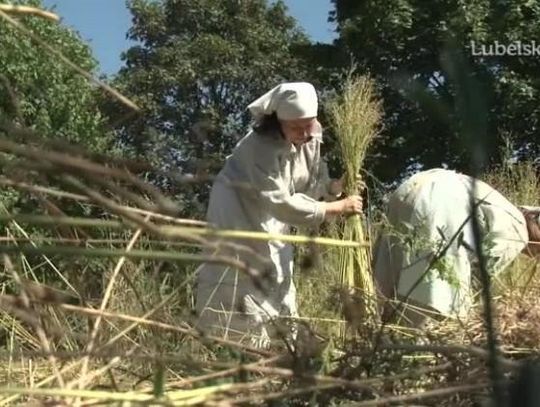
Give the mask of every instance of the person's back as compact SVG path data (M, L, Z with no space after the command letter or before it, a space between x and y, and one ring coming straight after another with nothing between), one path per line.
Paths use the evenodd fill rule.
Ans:
M432 311L444 315L466 315L472 303L471 293L471 268L477 257L471 223L471 197L473 178L441 168L421 172L408 179L390 195L387 210L388 226L382 233L376 247L374 273L382 294L387 297L407 298L410 304L420 306L425 311ZM477 181L475 199L478 209L478 218L482 232L485 255L493 272L505 267L525 247L528 237L524 218L520 211L498 192L483 182ZM416 325L425 318L421 316L410 321Z

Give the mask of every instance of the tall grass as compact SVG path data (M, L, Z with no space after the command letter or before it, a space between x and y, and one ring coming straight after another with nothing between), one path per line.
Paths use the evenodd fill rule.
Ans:
M312 363L320 354L294 354L292 358L278 352L255 349L203 334L190 328L192 301L191 289L193 264L186 265L185 261L201 261L186 247L201 246L205 237L221 237L225 245L227 238L277 239L273 236L235 231L220 231L164 225L164 221L183 221L165 215L177 214L175 205L124 167L108 159L105 166L62 151L51 151L0 138L0 153L17 160L16 171L5 170L0 182L40 196L53 192L52 186L71 187L70 191L56 190L58 199L72 199L96 205L102 218L79 218L36 216L39 205L16 219L12 213L0 214L4 234L0 252L5 254L0 296L0 338L3 352L0 367L0 406L39 400L51 405L76 404L229 405L307 396L297 404L317 403L316 393L324 393L321 405L377 397L370 405L380 405L403 400L380 399L388 394L410 394L420 380L424 391L428 381L439 398L441 383L456 384L456 376L466 369L452 357L435 366L438 356L421 367L418 357L395 356L399 347L394 348L389 359L383 352L376 370L372 370L367 380L362 379L364 372L357 362L365 355L360 348L342 357L333 377L317 374ZM363 322L371 314L373 294L369 244L361 217L351 217L335 235L342 241L294 236L287 240L298 243L323 244L325 258L337 258L339 276L310 276L300 280L301 305L317 304L310 309L310 325L336 323L335 298L329 288L334 282L347 286L345 302L354 305L349 289L355 290L366 301L348 312L348 320L358 314ZM346 171L346 193L357 193L355 180L376 133L380 116L380 102L374 97L374 83L369 79L349 76L342 93L330 107L330 114L339 142ZM540 191L533 169L529 164L501 168L487 176L488 180L520 204L537 204ZM36 228L52 225L79 229L96 228L58 247L53 240L59 237ZM66 303L50 294L57 292L43 285L41 295L24 279L39 283L46 282L66 291L60 298L80 297L81 304ZM80 70L75 69L134 110L140 110L132 102ZM135 229L145 232L133 245L136 256L129 256L126 249ZM4 19L33 37L19 22L9 19L0 11ZM103 321L94 339L90 339L98 317ZM47 46L48 51L66 64L66 57ZM445 394L463 392L463 387L444 388ZM489 383L467 383L481 392ZM342 239L368 243L364 246L350 245ZM140 215L148 216L151 209L153 220L147 223ZM102 299L107 286L110 296L108 302ZM119 268L118 257L127 258ZM444 353L444 346L438 346L436 353ZM90 355L88 343L92 340L94 344ZM424 396L413 395L415 402ZM126 207L134 202L137 208ZM94 274L85 273L91 267Z
M349 195L359 194L363 191L358 190L358 178L361 173L368 150L377 136L380 126L382 112L381 101L377 98L374 81L368 77L364 76L357 77L351 72L348 76L339 95L329 103L328 112L331 123L339 145L345 173L344 192ZM342 293L345 315L349 321L358 324L362 321L369 321L376 317L376 299L371 267L371 251L369 247L365 249L351 250L337 250L336 259L336 266L340 276L340 282L344 289ZM361 216L351 216L345 220L337 234L344 239L365 243L369 241Z
M540 181L538 177L538 165L532 160L520 161L516 161L514 157L514 147L511 137L506 137L505 146L502 152L503 159L501 164L490 169L483 177L486 182L494 187L516 205L523 205L538 206L540 203L540 197L539 193L540 187Z
M532 159L518 162L513 158L514 150L511 138L507 138L501 165L491 168L482 179L500 192L511 202L517 206L540 206L540 181L538 175L538 166ZM539 284L537 269L537 261L521 254L508 268L495 279L495 289L500 294L521 296Z

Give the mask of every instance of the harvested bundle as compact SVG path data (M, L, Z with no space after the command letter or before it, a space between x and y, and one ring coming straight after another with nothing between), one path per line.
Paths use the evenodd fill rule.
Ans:
M358 189L358 178L363 166L367 152L373 141L377 136L382 112L381 101L376 97L374 81L366 76L355 77L350 73L344 84L342 92L330 102L328 108L329 118L340 148L345 173L344 186L344 192L349 195L362 193ZM371 251L369 246L353 250L337 248L336 261L342 287L344 312L347 319L353 326L372 320L376 314L376 298L371 269ZM360 216L352 216L345 220L337 232L342 239L348 239L358 242L369 242Z

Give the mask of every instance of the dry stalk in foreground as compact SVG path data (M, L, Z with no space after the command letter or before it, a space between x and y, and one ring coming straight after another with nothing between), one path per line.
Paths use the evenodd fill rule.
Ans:
M4 4L0 4L0 10L10 14L19 15L31 15L47 19L58 23L60 19L58 15L48 11L33 7L17 5Z

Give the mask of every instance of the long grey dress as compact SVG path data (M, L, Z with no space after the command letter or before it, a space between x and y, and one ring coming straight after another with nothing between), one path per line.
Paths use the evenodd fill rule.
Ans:
M288 234L291 226L318 226L325 217L324 203L319 198L331 199L329 192L330 180L326 166L320 155L321 136L317 134L308 142L298 147L286 142L280 134L261 134L251 131L238 143L215 180L210 196L207 221L219 228L258 231L270 233ZM292 280L293 268L293 250L291 245L278 241L243 240L234 242L246 244L258 254L270 260L269 264L263 264L250 254L222 248L219 254L232 255L259 269L270 269L270 278L265 280L265 292L258 289L251 277L238 270L215 264L204 264L198 269L196 310L199 318L197 325L200 329L237 340L245 340L256 346L267 346L276 322L281 317L293 317L297 315L295 286Z

